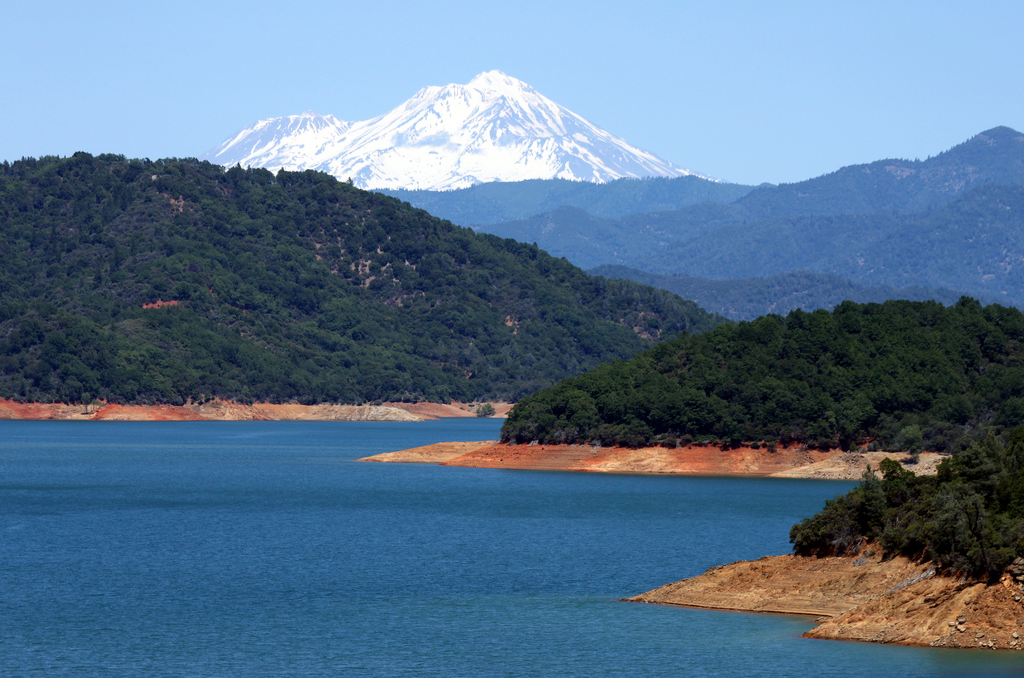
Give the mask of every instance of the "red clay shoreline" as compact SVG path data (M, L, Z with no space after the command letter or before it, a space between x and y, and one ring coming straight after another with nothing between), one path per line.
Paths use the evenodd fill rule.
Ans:
M486 441L473 443L443 443L368 457L366 461L389 462L432 463L448 466L535 470L637 474L656 474L735 477L740 476L858 480L869 464L875 468L887 457L899 460L918 474L934 474L942 456L934 453L922 453L919 463L911 464L904 454L880 452L844 452L838 449L821 451L798 445L773 449L742 447L723 450L715 446L693 445L676 448L653 447L631 448L571 445L513 444Z
M50 403L26 403L0 398L0 420L163 421L278 421L283 420L308 421L418 421L457 417L476 417L476 404L400 403L385 403L378 405L349 405L329 404L307 405L292 403L260 403L246 404L219 399L201 403L189 403L178 406L165 404L143 405L129 405L112 403L80 404ZM505 403L494 403L496 416L503 417L513 405Z
M802 635L811 638L934 647L1012 650L1024 650L1024 560L1018 559L996 583L987 583L938 572L934 565L897 556L887 557L874 545L867 545L857 554L840 557L782 555L716 566L699 575L631 597L627 601L729 611L814 616L818 626Z

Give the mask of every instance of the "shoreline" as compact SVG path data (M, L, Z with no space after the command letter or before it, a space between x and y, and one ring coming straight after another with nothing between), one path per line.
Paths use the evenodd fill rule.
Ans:
M346 421L417 422L447 418L476 417L475 403L385 403L378 405L348 405L328 404L306 405L291 403L261 403L245 404L221 399L178 406L162 404L152 405L129 405L101 403L90 405L54 403L24 403L0 398L0 420L147 421ZM503 418L513 404L494 403L495 417Z
M368 457L360 461L428 463L450 466L549 471L706 476L739 476L833 480L859 480L869 464L875 469L884 458L902 460L906 455L882 451L854 453L837 450L819 451L796 445L770 451L766 448L743 447L723 450L713 446L693 445L671 449L660 447L635 448L603 447L584 445L517 445L483 440L482 442L443 443ZM901 462L902 466L920 475L934 475L938 465L944 457L936 453L922 453L918 463Z
M1024 575L1006 572L998 583L990 584L938 573L930 563L913 561L900 556L885 559L879 551L867 548L857 555L840 557L769 556L753 561L741 561L711 568L703 574L663 586L622 601L740 612L814 616L818 625L802 635L808 638L950 648L1024 650ZM1024 574L1024 563L1017 569Z

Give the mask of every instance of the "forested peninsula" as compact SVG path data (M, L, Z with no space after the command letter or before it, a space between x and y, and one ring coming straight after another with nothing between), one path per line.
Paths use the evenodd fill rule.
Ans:
M613 362L520 400L502 429L502 440L509 443L588 443L637 447L652 444L670 446L697 441L731 447L747 444L769 447L797 442L814 448L880 448L885 450L955 452L992 431L998 433L1024 422L1024 315L1018 310L964 298L949 308L933 302L888 301L882 304L843 303L832 311L794 312L785 317L769 315L753 321L724 325L701 335L684 334L625 361Z
M230 169L191 159L131 160L122 156L79 153L67 158L48 157L0 163L0 398L38 402L199 403L211 400L360 404L382 401L510 401L611 360L624 359L664 339L709 329L723 321L672 294L637 284L588 276L583 271L532 246L471 232L390 197L363 191L323 173Z

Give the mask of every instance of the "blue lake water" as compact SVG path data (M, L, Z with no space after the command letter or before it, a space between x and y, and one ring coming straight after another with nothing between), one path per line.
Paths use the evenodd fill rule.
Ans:
M421 423L194 423L0 422L0 675L430 676L1018 676L1024 673L1024 657L1007 652L949 651L801 639L810 618L745 614L624 603L618 600L697 573L715 564L788 552L788 528L852 484L822 481L667 477L489 470L354 462L359 457L440 441L495 439L500 421L471 419Z

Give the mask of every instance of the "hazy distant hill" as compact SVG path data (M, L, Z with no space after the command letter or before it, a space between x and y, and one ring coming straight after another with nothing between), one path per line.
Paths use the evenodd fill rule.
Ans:
M677 275L673 276L659 275L619 266L605 265L587 271L592 275L631 280L670 291L686 299L693 300L702 308L731 319L750 320L766 314L786 314L795 309L810 311L818 309L830 309L847 300L860 303L879 303L892 299L920 301L933 300L949 306L956 303L962 294L954 291L936 288L873 286L860 285L832 274L820 274L803 271L787 273L765 278L738 278L718 280Z
M925 162L888 160L844 168L831 174L795 184L758 187L731 203L711 202L614 218L598 218L579 209L556 209L526 219L482 226L480 230L533 243L588 269L605 264L620 265L652 273L718 279L769 277L800 271L834 275L862 286L873 287L946 289L1012 304L1024 304L1024 282L1021 278L1020 186L1024 186L1024 134L1001 126L985 132ZM777 293L767 289L755 294L767 299ZM913 291L893 293L917 298Z
M1024 134L1007 127L997 127L981 133L963 143L924 161L882 160L868 164L848 166L829 174L797 183L758 188L735 202L747 212L747 219L763 219L801 215L823 215L888 212L916 212L948 202L978 186L989 184L1024 184Z
M598 279L534 247L457 227L387 196L362 191L322 173L231 169L192 160L142 161L77 153L72 157L0 163L0 396L39 400L179 401L209 397L351 403L383 399L431 400L516 398L612 359L625 358L663 338L708 329L720 321L670 293L629 282Z
M675 243L643 261L651 271L717 278L766 277L799 270L833 274L867 285L943 287L1016 305L1024 304L1024 185L980 185L949 203L915 214L878 213L853 215L801 216L719 227L685 243Z
M1024 184L1024 135L1004 126L980 134L948 151L924 161L887 160L844 168L827 175L794 184L754 187L712 183L696 177L643 180L623 180L604 185L557 182L528 182L484 185L452 192L391 192L437 215L488 232L536 244L584 267L621 263L640 269L649 269L641 259L674 242L686 242L720 226L753 224L764 220L817 215L862 214L908 214L949 202L977 187L989 184ZM573 207L589 214L584 215L561 207ZM641 252L631 258L622 253ZM612 221L593 221L592 216ZM589 232L596 226L600 234Z
M560 179L483 183L468 188L445 191L380 190L386 194L399 198L434 215L464 226L488 225L483 231L492 232L498 223L525 219L563 207L575 207L597 217L616 218L639 213L672 211L687 206L709 201L731 202L751 191L754 187L711 181L694 175L674 178L656 177L641 179L622 179L602 184Z
M734 205L708 202L669 212L652 212L627 216L619 219L598 218L576 207L563 207L522 220L478 227L479 231L526 242L536 243L552 254L563 257L583 268L590 268L604 264L629 264L642 268L654 253L659 253L672 244L689 241L721 225L731 224L742 217L743 211Z

